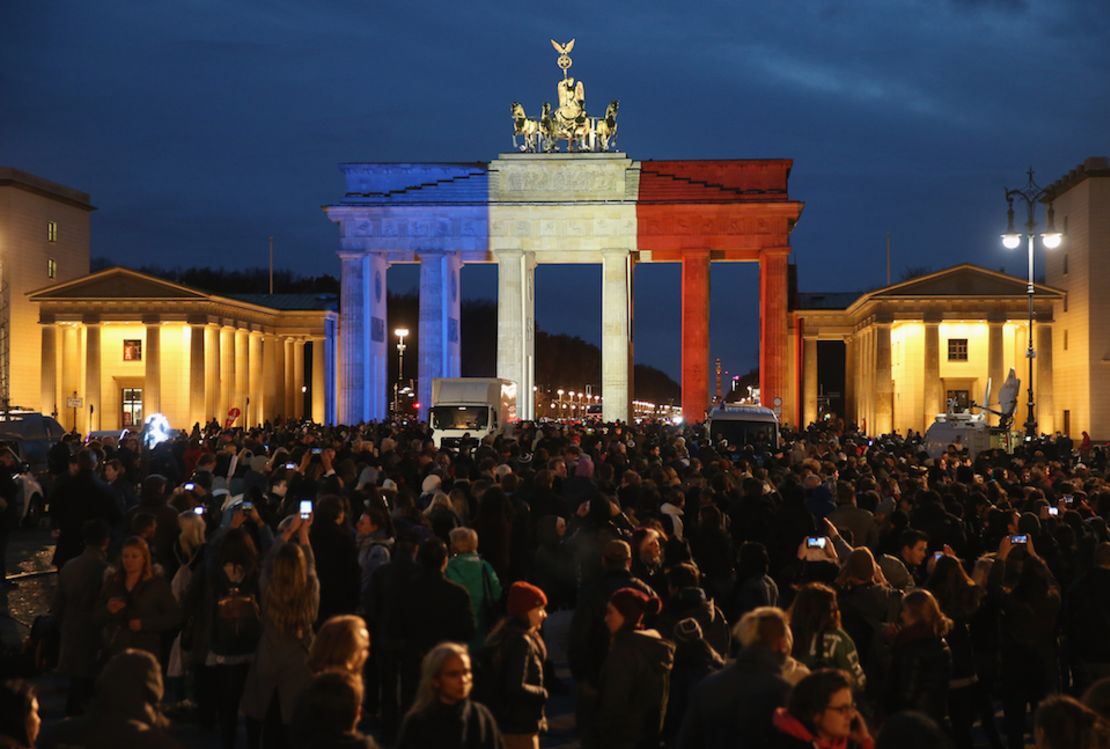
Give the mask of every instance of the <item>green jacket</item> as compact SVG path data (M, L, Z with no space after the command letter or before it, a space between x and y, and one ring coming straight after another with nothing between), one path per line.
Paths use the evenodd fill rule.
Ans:
M477 654L483 645L489 630L497 622L488 620L487 611L501 601L503 593L501 582L491 565L480 557L476 552L455 555L449 560L445 574L448 579L464 587L469 592L475 624L475 637L468 644L471 654ZM483 582L483 570L487 578ZM490 594L487 600L487 588Z
M835 668L846 672L852 680L855 692L862 692L866 685L866 678L860 663L855 644L849 635L841 628L828 631L817 637L810 647L799 656L797 659L812 670L823 668Z

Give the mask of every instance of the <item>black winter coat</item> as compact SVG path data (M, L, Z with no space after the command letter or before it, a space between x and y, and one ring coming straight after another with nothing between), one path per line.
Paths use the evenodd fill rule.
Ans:
M644 582L635 577L627 570L606 570L600 577L580 590L577 604L571 623L568 659L573 678L596 686L609 645L610 635L604 624L604 617L608 600L615 591L624 587L632 587L650 596L654 595L652 588Z
M674 645L652 630L632 631L623 629L614 636L600 676L598 704L591 734L584 742L586 749L654 749L658 747L669 694L669 684L674 655Z
M943 724L947 713L949 681L952 669L951 654L944 639L936 636L926 624L915 624L901 631L895 639L891 655L891 662L885 685L884 706L888 714L904 710L914 710L927 714L939 724Z
M694 618L700 625L705 640L722 658L729 655L731 638L729 624L720 608L713 601L708 599L701 588L684 588L668 603L667 608L658 618L656 627L665 638L675 640L674 629L676 624L684 618Z
M735 662L721 671L706 678L694 688L679 736L678 749L742 749L768 746L773 732L772 716L776 708L783 706L791 687L781 676L782 656L760 645L742 649Z
M403 638L403 650L411 657L421 657L439 643L445 641L468 643L474 636L475 624L471 609L470 595L464 587L446 579L440 571L421 570L400 593L399 608L395 622L396 626L394 632Z
M122 516L114 495L105 483L89 470L72 476L66 476L60 479L51 499L51 526L59 531L54 559L55 567L62 568L65 562L79 555L84 547L81 534L84 523L95 518L103 519L115 528L119 527Z
M503 749L504 745L500 730L490 711L484 706L468 699L454 705L435 702L422 710L408 714L403 722L396 749L499 749Z
M358 562L358 550L353 536L346 527L333 523L324 523L312 526L310 538L320 587L320 604L318 621L322 622L335 615L355 613L359 605L361 590L361 569Z
M493 696L489 705L502 731L509 734L536 734L545 723L544 708L549 695L543 684L543 664L546 658L546 648L538 633L530 633L524 624L514 619L510 619L492 633L485 644L492 650L490 662L494 665L498 682L489 693Z

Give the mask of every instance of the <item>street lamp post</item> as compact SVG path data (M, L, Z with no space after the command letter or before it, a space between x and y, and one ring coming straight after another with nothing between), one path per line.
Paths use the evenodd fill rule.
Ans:
M394 386L394 402L393 411L396 416L399 412L400 408L399 399L399 387L404 378L404 353L407 347L405 343L405 339L409 334L408 328L398 328L394 331L398 339L397 348L399 357L398 376Z
M1025 424L1026 442L1035 439L1037 435L1033 382L1034 362L1036 355L1034 344L1034 297L1035 291L1034 268L1034 256L1036 229L1035 210L1036 203L1045 201L1049 193L1034 182L1034 171L1029 169L1027 184L1021 188L1005 189L1008 220L1007 230L1002 236L1003 245L1008 249L1016 249L1021 245L1022 233L1015 230L1013 199L1018 198L1025 202L1027 210L1027 220L1024 228L1027 241L1028 265L1028 336L1026 356L1028 360L1027 417ZM1053 203L1048 199L1047 215L1045 231L1040 235L1043 246L1050 250L1059 247L1062 241L1062 234L1055 228Z

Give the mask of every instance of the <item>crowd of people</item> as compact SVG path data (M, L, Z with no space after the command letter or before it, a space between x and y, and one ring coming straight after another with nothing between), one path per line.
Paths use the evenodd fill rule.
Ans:
M295 423L230 430L213 423L150 447L135 434L118 441L84 441L70 434L51 451L49 500L59 577L53 609L61 639L56 670L68 679L66 718L40 728L33 686L8 680L0 692L0 747L175 747L174 722L196 721L227 749L245 737L248 747L538 748L553 694L573 699L575 731L585 749L958 747L1089 749L1110 747L1110 497L1105 448L1048 440L970 457L955 444L940 458L929 458L917 439L871 439L834 420L769 445L729 445L691 424L530 423L459 450L438 449L417 423L332 427ZM569 621L566 654L571 680L559 679L545 634L547 616L559 612Z

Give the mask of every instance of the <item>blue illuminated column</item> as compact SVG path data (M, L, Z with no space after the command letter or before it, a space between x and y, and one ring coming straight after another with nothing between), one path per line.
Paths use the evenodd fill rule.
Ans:
M431 384L433 378L459 377L461 372L460 289L462 260L459 253L454 251L429 251L420 253L420 297L418 343L419 359L417 398L420 405L419 418L425 420L431 404Z
M341 253L341 285L340 420L347 424L384 420L387 415L386 275L388 264L383 253Z

